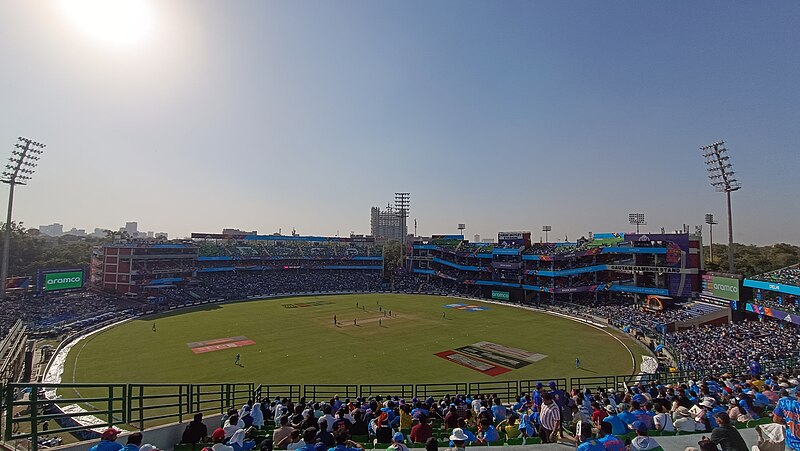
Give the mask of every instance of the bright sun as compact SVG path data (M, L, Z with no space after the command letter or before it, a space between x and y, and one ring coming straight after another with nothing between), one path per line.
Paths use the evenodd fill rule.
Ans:
M150 3L146 0L60 0L61 6L67 16L81 31L97 39L110 44L126 46L135 44L141 41L151 33L153 28L153 14Z

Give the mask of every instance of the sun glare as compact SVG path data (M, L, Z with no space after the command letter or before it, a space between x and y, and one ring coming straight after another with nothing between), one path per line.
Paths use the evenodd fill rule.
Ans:
M61 5L66 15L78 29L96 39L110 44L124 46L132 45L140 42L152 32L153 26L153 15L151 4L145 0L61 0Z

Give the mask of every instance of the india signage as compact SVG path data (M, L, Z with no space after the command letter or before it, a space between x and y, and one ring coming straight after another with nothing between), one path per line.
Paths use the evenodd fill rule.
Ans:
M83 271L72 271L70 272L66 272L48 273L44 274L44 291L52 291L75 288L81 288L83 285Z

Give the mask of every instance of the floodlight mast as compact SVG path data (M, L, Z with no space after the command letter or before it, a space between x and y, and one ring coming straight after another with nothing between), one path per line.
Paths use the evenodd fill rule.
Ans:
M729 272L734 273L733 236L731 198L731 192L739 190L741 186L740 182L734 177L735 173L723 141L719 141L710 145L701 147L700 148L706 160L707 169L710 182L717 192L722 192L726 193L727 202L728 224L728 252Z
M542 230L545 234L545 242L548 243L549 243L548 239L548 235L549 231L552 231L552 226L550 225L543 225L542 228Z
M0 300L4 300L5 296L8 273L8 264L10 252L12 213L15 185L24 185L30 180L45 145L27 138L19 137L8 163L2 173L1 182L9 185L9 196L4 237L4 244L2 258L2 266L0 270Z
M705 214L705 223L709 225L709 259L712 264L713 262L713 225L719 224L714 219L713 214Z
M410 197L410 193L406 192L395 192L394 214L400 218L401 238L401 249L400 251L401 263L405 268L405 257L407 234L407 219L409 215Z

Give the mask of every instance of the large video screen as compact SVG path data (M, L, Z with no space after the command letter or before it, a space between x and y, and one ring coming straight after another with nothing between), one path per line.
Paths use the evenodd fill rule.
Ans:
M704 273L702 286L703 290L702 293L707 296L734 301L740 301L740 280L733 278L718 276Z
M43 274L43 291L48 292L69 289L82 288L84 281L84 274L82 270L69 270L71 271L49 272Z

